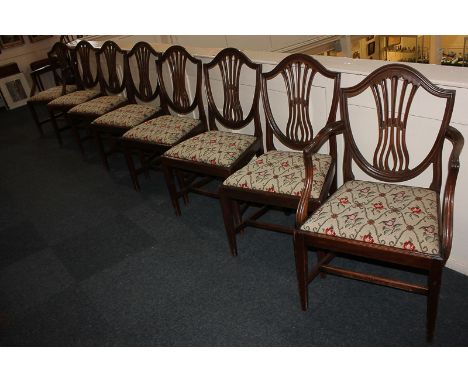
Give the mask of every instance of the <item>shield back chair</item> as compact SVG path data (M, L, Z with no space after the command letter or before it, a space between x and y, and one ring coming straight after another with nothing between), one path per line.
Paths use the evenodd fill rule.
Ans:
M185 139L206 131L206 118L202 98L202 64L200 60L193 57L181 46L171 46L165 51L157 62L157 72L160 89L161 105L163 115L145 122L127 131L120 139L120 144L124 151L132 181L135 190L140 190L138 176L142 173L148 174L149 170L160 170L160 156L169 148ZM196 69L196 83L192 103L190 100L189 89L187 82L188 71L190 67ZM141 164L141 168L136 168L134 158L135 154L138 154ZM195 112L198 114L197 118L189 116ZM167 74L168 80L166 81L163 74ZM172 87L172 96L169 95L169 91Z
M301 150L313 141L314 134L311 116L313 92L318 93L313 81L318 73L324 80L333 83L333 96L328 110L324 110L325 129L335 121L339 98L340 74L328 70L312 57L301 54L293 54L282 60L272 71L262 74L262 97L265 113L266 125L265 129L266 143L266 153L253 160L247 165L226 179L220 189L220 198L231 254L237 255L236 234L248 226L271 230L292 235L294 227L264 222L257 220L272 208L296 210L304 186L305 169ZM312 192L308 201L309 206L313 211L324 201L334 183L336 163L336 140L330 139L329 154L314 154L313 162L316 173ZM281 81L281 77L284 82L288 110L286 126L282 126L275 118L269 96L272 91L277 91L273 81ZM234 211L239 208L238 202L247 203L240 220ZM275 139L281 144L292 151L278 150L275 145ZM253 215L249 210L251 206L257 207ZM323 131L316 131L319 137ZM269 83L272 88L269 92ZM250 216L245 217L248 211Z
M126 83L127 96L129 104L107 113L93 121L92 125L97 141L98 147L104 167L109 171L108 156L117 151L120 151L117 138L121 136L130 129L148 120L161 115L164 111L160 104L160 89L156 72L156 65L162 54L157 52L147 42L138 42L124 57L124 68ZM105 144L107 139L110 147L106 149ZM132 74L132 68L137 70L133 70L134 74ZM154 76L150 75L154 72Z
M308 306L308 283L319 274L332 274L421 294L427 296L427 340L431 341L434 333L442 270L450 254L453 230L454 194L459 166L459 158L463 145L463 136L454 128L449 126L455 98L455 91L439 88L413 68L399 64L384 65L370 74L357 85L341 90L341 107L343 122L330 129L321 137L323 141L333 135L344 133L343 185L317 210L309 217L307 198L315 174L311 158L319 142L315 142L303 151L307 174L304 191L297 211L294 238L296 266L302 310L306 310ZM339 253L347 254L353 259L374 262L383 265L408 268L427 275L427 286L330 265L331 260ZM357 145L356 126L350 117L349 104L366 91L370 102L374 99L377 113L375 146L369 143L370 130L366 135L366 140ZM418 122L417 113L412 112L415 104L426 104L419 98L418 102L413 102L418 95L428 96L441 104L440 127L438 120ZM409 152L408 144L411 133L407 133L407 127L418 128L425 135L430 135L429 123L433 123L434 143L426 152ZM449 161L444 193L440 195L442 182L442 151L446 139L453 145ZM403 185L397 183L416 180L425 170L432 179L428 188ZM317 251L317 261L312 267L308 265L308 246ZM352 165L369 177L372 181L356 180ZM415 154L425 155L421 161L414 159Z
M70 51L73 70L78 90L70 94L67 94L57 98L47 104L53 127L60 145L63 145L61 134L63 130L71 128L72 126L70 119L67 114L69 110L76 106L98 97L102 93L98 87L98 82L97 67L93 69L92 60L95 54L95 49L89 42L82 40L73 48L68 48ZM64 127L59 127L54 114L64 113L67 122ZM76 138L76 132L74 129L75 136Z
M167 151L162 157L163 168L169 192L176 215L181 215L178 199L182 196L187 203L189 191L212 197L218 197L218 193L202 188L214 179L224 179L248 163L254 155L263 153L262 136L259 113L259 102L261 82L261 65L252 62L245 54L234 48L226 48L217 54L215 58L209 63L204 65L205 84L208 103L209 125L209 131L184 141ZM240 101L240 79L242 71L254 75L255 83L251 107L246 117ZM220 75L224 96L223 106L219 108L214 99L210 74L216 67ZM187 175L178 177L179 189L177 189L174 177L177 173ZM245 132L253 122L254 133L249 135ZM224 128L221 132L218 128L218 124Z
M100 92L100 96L71 108L67 113L71 123L77 143L83 156L84 152L83 142L93 137L95 138L101 157L103 152L102 142L94 133L91 124L92 121L118 108L128 104L128 100L125 95L126 85L125 70L120 77L118 68L124 68L124 59L126 52L119 47L114 41L106 41L101 47L95 51L95 57L97 68L97 76ZM81 137L80 130L85 130L86 134Z
M61 35L60 38L60 42L67 44L83 37L83 35Z
M31 90L31 96L28 101L28 106L34 121L39 131L41 138L45 135L41 126L51 121L50 118L41 120L40 119L36 108L44 108L51 101L63 95L71 93L77 90L73 73L69 51L66 45L60 42L56 42L48 53L48 57L46 65L40 67L32 71L31 75L33 82L33 86ZM55 86L45 89L41 77L41 76L47 73L52 73L54 78Z

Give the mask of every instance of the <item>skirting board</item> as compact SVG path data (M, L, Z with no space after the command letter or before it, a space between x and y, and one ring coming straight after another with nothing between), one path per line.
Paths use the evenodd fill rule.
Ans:
M462 262L461 262L457 259L452 259L450 257L446 264L447 267L451 269L461 273L468 276L468 261Z

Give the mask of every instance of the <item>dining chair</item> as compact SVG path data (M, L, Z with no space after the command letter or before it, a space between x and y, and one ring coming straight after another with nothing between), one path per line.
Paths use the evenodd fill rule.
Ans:
M292 212L296 210L303 190L305 174L305 169L301 150L313 142L314 134L319 137L335 121L338 105L340 82L340 74L327 69L311 56L300 54L292 54L285 58L269 72L262 74L262 98L265 114L266 152L229 176L223 183L219 191L226 231L232 256L238 254L236 234L243 231L246 225L293 235L294 225L290 226L258 220L262 216L273 208ZM327 197L334 183L337 154L336 140L330 139L328 153L315 153L312 157L315 175L312 191L308 200L309 208L314 211ZM328 109L324 106L326 102L323 98L323 81L328 82L333 90ZM314 114L320 115L315 120L322 120L323 125L313 129ZM246 206L241 217L236 212L241 202ZM275 114L284 116L282 124L275 118ZM284 90L284 98L281 103L277 94ZM282 79L284 86L279 86ZM277 98L271 100L272 95Z
M294 243L297 275L302 309L308 308L308 284L318 275L332 274L427 296L427 340L431 342L434 333L443 268L450 255L453 231L454 195L459 166L459 158L463 145L463 136L454 128L449 126L455 99L455 91L436 86L414 68L400 64L388 64L374 71L356 85L340 90L340 108L343 121L332 126L304 150L306 173L304 191L297 210ZM313 187L315 172L312 158L318 147L331 137L342 134L344 138L343 183L318 209L309 214L308 197ZM329 264L339 254L347 254L353 260L361 260L391 267L398 267L422 273L428 278L426 285ZM442 195L443 151L445 141L453 145L449 158L444 190ZM421 107L433 107L433 119L420 118L417 110ZM311 267L308 261L308 247L316 251L317 259ZM418 181L426 183L424 187L414 184ZM357 118L355 112L367 113ZM359 139L360 134L364 134L365 139ZM364 102L365 107L356 107Z

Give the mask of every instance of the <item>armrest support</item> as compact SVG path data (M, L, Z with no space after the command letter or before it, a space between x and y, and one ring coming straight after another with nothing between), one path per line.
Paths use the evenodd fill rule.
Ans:
M53 71L53 69L51 65L46 65L44 66L39 68L31 71L30 74L33 81L33 85L31 90L30 97L34 95L35 94L37 89L40 91L44 90L44 89L40 76L45 73L52 71Z
M460 165L459 159L464 143L464 137L459 131L451 126L449 126L445 136L452 144L452 151L449 160L447 177L444 191L444 195L442 207L442 244L441 253L445 261L447 261L450 255L452 243L453 229L454 194Z
M312 189L313 179L313 161L312 157L323 145L327 141L344 132L344 124L341 120L328 124L318 132L311 144L304 148L303 153L305 168L305 182L304 189L299 202L296 217L296 227L299 228L304 222L307 217L310 194Z

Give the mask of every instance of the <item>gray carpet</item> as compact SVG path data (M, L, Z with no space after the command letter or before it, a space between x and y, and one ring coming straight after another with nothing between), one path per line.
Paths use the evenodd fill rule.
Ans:
M289 236L250 228L239 239L239 257L233 258L229 254L218 200L190 195L190 204L182 207L182 218L175 217L161 173L152 173L150 178L141 180L142 191L138 194L132 188L124 159L119 154L111 158L112 171L108 174L102 167L92 141L86 143L87 158L82 159L69 131L64 133L64 147L60 149L50 127L45 126L46 137L41 139L26 108L0 112L0 343L5 346L425 346L425 297L331 276L313 281L310 287L310 308L306 313L300 310L294 265L292 241ZM444 274L434 346L468 346L468 277L446 268ZM381 275L400 275L410 280L422 279L421 275L416 275L344 259L340 262L359 270L374 268ZM275 212L268 219L291 222L294 216Z

